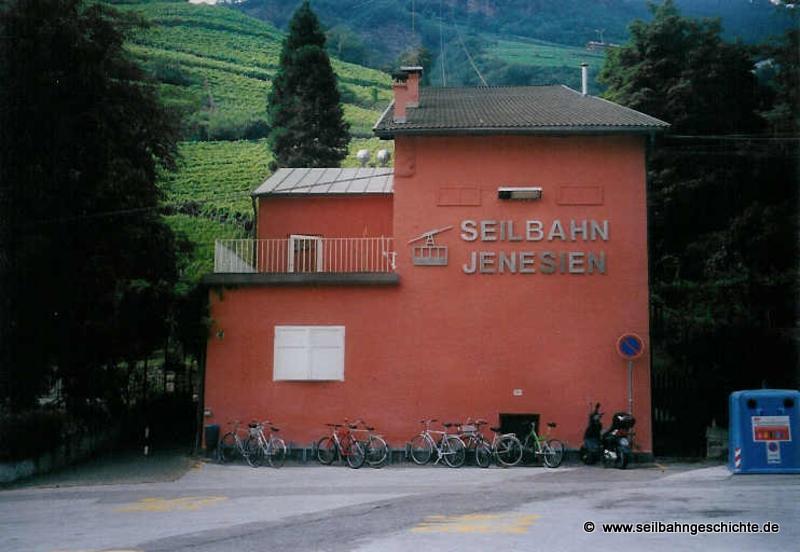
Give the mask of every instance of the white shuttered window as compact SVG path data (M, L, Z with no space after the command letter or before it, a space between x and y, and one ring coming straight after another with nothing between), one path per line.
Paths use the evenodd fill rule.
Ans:
M345 326L275 326L274 347L273 380L320 381L344 381Z

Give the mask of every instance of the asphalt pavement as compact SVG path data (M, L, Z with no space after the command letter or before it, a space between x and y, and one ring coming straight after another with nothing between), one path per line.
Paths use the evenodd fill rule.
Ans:
M121 550L161 551L274 550L344 551L471 550L583 550L588 549L645 550L796 550L800 537L800 477L785 475L731 475L724 466L700 464L635 465L626 471L568 464L554 470L539 467L493 468L394 465L381 469L289 464L280 469L212 464L177 455L132 461L106 481L98 475L35 482L0 492L0 550L77 552ZM139 474L125 479L128 470ZM632 523L631 527L604 525ZM143 469L139 463L154 460Z

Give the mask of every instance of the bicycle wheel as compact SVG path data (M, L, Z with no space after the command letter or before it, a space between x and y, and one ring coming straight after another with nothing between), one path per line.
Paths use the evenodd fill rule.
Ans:
M284 464L287 454L287 448L284 442L281 438L274 437L270 439L267 449L267 458L271 467L276 468L280 468Z
M252 436L251 435L244 444L244 456L247 463L252 467L260 467L263 463L264 455L259 438Z
M506 435L499 438L496 442L494 452L497 459L500 464L506 467L512 467L519 463L522 457L522 446L518 438L513 435Z
M543 444L543 461L544 465L550 468L556 468L563 462L565 448L562 442L556 439L552 439Z
M488 468L491 462L492 452L491 447L486 443L479 443L475 449L475 455L476 463L479 467L484 468Z
M522 463L530 463L536 461L536 439L530 434L528 434L525 439L522 443Z
M411 440L410 447L410 454L413 462L418 465L423 465L429 463L433 449L433 444L428 436L424 433L420 433Z
M371 435L366 445L366 462L372 467L382 467L388 456L388 446L381 436Z
M444 449L444 460L447 465L454 468L460 467L464 464L466 455L466 448L462 440L453 435L445 437L445 442L441 443Z
M233 461L236 457L236 440L235 435L231 432L224 435L220 441L217 450L217 458L220 463L227 463Z
M332 464L336 457L336 444L330 436L327 436L320 439L317 444L317 458L320 463L324 465L328 465Z
M365 463L366 457L365 449L362 443L351 437L349 440L349 445L345 445L347 452L347 457L346 457L348 466L354 469L358 469Z

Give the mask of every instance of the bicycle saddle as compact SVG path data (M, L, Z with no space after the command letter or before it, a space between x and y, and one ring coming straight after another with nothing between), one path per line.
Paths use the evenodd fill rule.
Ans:
M277 432L281 431L280 430L280 428L272 426L270 426L271 430Z
M330 427L334 427L339 428L337 427L342 427L342 424L328 423L325 424L325 425Z
M357 424L347 424L347 427L351 429L357 429Z
M375 427L371 426L365 426L367 425L363 426L369 431L374 431L375 429Z
M446 422L448 423L443 423L443 426L449 428L459 424L451 422Z
M259 423L257 422L250 422L248 425L249 428L257 428L259 425Z
M557 424L554 422L548 422L547 425L550 428L555 428Z

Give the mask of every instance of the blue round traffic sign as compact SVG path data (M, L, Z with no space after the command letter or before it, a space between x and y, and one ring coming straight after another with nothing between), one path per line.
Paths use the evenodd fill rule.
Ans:
M644 342L638 335L631 333L627 334L623 334L617 341L617 351L620 356L627 360L633 360L641 357L644 352Z

